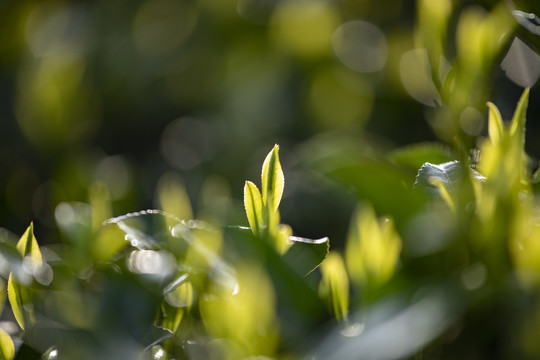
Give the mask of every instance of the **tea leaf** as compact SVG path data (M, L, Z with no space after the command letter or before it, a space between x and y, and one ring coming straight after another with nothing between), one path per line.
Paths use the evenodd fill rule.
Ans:
M502 118L500 113L497 107L493 103L489 102L487 104L489 110L489 114L488 127L489 137L493 143L499 143L503 137L504 133L504 128Z
M329 249L329 240L327 237L314 240L292 236L288 239L294 243L282 257L285 262L301 276L305 276L309 274L319 266L327 256Z
M20 327L24 330L26 325L25 316L23 305L25 302L25 297L23 296L24 290L20 284L15 281L11 273L8 279L8 286L7 290L8 296L12 311L16 320Z
M277 211L282 197L284 186L284 177L278 154L279 146L276 144L272 150L267 156L263 164L261 177L262 179L262 202L273 212Z
M336 318L340 320L346 320L349 304L349 283L346 269L340 254L336 252L330 252L321 266L322 279L319 289L319 293L331 303Z
M106 224L96 234L93 242L92 243L91 252L95 261L108 261L125 247L129 244L125 239L125 233L117 226L113 226L110 224Z
M251 228L254 234L259 234L264 226L263 213L262 215L263 203L260 193L256 185L250 181L246 181L244 189L244 204L247 217Z
M383 284L390 279L396 269L397 261L401 251L401 239L394 227L393 221L387 218L378 219L372 207L367 205L359 207L352 219L349 232L347 238L345 258L350 278L359 285L371 285L378 286Z
M527 111L529 92L528 88L524 90L524 91L519 101L513 116L510 129L510 134L517 142L516 144L519 149L524 149L525 137L526 109Z
M16 247L20 254L24 257L30 255L31 259L36 262L41 263L42 259L41 253L36 239L34 235L33 228L33 224L32 222L20 239Z
M14 359L15 355L15 350L13 342L11 338L7 332L1 328L0 329L0 359L5 360L10 360Z
M14 315L21 328L24 329L31 315L27 310L23 309L24 305L30 302L29 299L30 297L27 289L21 284L16 281L11 273L8 280L8 298ZM18 242L16 247L18 252L24 257L29 257L34 264L32 265L38 265L42 263L42 256L36 239L33 232L33 224L32 222Z

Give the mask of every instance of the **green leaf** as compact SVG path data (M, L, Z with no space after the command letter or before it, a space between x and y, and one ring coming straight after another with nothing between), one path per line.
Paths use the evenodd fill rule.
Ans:
M125 232L117 226L113 226L112 224L105 224L95 235L91 247L92 256L95 261L102 262L108 261L129 244L125 239Z
M269 242L263 241L255 241L252 232L248 229L236 227L225 228L224 237L228 249L238 253L239 258L244 258L256 262L264 263L275 289L279 308L287 309L287 317L282 319L290 331L304 332L319 323L327 314L326 307L306 278L298 273L289 265L294 259L285 260L287 255L280 256ZM300 245L313 246L307 244Z
M24 257L29 255L34 262L41 263L42 261L42 256L36 239L34 235L33 228L33 224L32 222L20 239L16 247L20 254Z
M356 211L351 220L349 231L347 236L345 258L348 271L350 278L359 286L377 287L387 282L391 277L396 269L397 264L401 251L401 239L395 228L392 220L388 218L377 218L376 214L370 205L361 205Z
M0 330L0 360L10 360L14 359L15 355L15 350L13 342L11 338L7 332L5 332L1 327Z
M277 211L282 197L284 186L284 177L278 154L279 148L277 143L267 156L263 164L261 177L262 179L262 203L266 206L273 212Z
M24 305L30 303L30 294L28 289L14 279L13 273L11 273L8 280L8 297L14 316L23 330L27 324L32 318L32 314L28 310L24 309ZM18 242L16 247L18 252L24 257L29 257L34 264L34 266L42 264L42 256L36 239L33 230L33 224L32 222Z
M244 204L246 213L251 230L256 234L260 234L264 226L263 213L263 204L260 192L255 184L249 181L246 181L244 189Z
M283 256L283 261L289 265L295 272L302 276L306 276L319 266L327 256L329 249L329 240L327 237L315 240L291 236L288 239L294 243Z
M394 165L383 161L363 157L359 157L355 159L343 160L336 159L326 165L332 167L329 171L323 168L320 170L331 178L348 187L354 189L358 198L372 203L378 213L391 215L397 223L402 224L406 222L416 213L422 209L425 200L421 193L412 191L410 185L412 182L411 176L402 171Z
M7 289L8 297L11 307L14 316L20 327L24 330L27 320L27 316L23 307L26 302L27 295L25 290L19 283L14 280L13 274L10 274L8 281L8 285Z
M528 88L524 90L524 91L519 101L516 109L513 116L510 129L510 136L516 140L519 149L524 149L525 137L526 109L527 111L529 92Z
M500 113L497 107L493 103L489 102L487 104L489 110L489 114L488 127L489 137L494 144L499 143L503 137L504 133L504 128L502 118Z
M349 281L343 260L340 254L334 251L329 253L327 257L321 266L322 279L319 288L319 292L324 299L325 297L332 307L335 315L338 320L347 320L347 316L349 305Z

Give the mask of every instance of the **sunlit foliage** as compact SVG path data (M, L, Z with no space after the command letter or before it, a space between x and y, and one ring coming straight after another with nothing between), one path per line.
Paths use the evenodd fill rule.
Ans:
M539 189L536 82L540 73L540 5L533 1L485 1L417 0L415 5L399 0L360 1L138 0L129 6L116 2L39 2L25 0L0 3L0 106L3 169L0 213L5 221L0 230L0 359L337 359L540 358L540 254Z

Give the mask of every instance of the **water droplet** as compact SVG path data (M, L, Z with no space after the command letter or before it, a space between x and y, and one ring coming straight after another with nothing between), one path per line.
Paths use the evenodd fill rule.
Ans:
M131 253L128 259L128 267L133 273L164 276L168 276L173 272L176 266L176 260L172 254L166 251L136 250Z
M350 337L354 337L358 336L362 334L365 328L365 324L361 323L354 323L352 324L347 324L344 329L343 328L340 332L343 336Z

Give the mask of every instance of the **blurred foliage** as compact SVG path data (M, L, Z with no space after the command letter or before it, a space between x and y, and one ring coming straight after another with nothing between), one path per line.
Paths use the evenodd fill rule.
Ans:
M226 0L53 1L0 1L0 157L3 173L0 182L0 359L341 359L536 358L540 356L540 265L538 213L539 164L537 80L540 76L540 4L530 0L427 1Z

